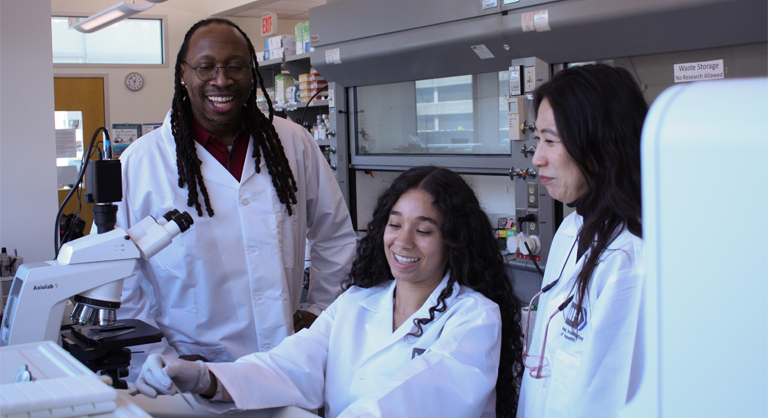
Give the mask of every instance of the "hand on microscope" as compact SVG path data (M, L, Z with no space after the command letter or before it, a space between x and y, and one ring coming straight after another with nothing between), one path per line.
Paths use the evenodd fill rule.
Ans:
M203 361L188 361L174 357L155 354L151 354L147 358L135 383L135 389L132 394L141 393L154 399L159 394L173 395L178 392L184 393L188 392L202 395L211 398L216 392L216 380Z

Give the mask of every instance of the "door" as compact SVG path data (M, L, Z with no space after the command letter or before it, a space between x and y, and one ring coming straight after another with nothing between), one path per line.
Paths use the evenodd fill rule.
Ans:
M93 134L98 128L106 125L104 87L105 81L103 77L54 77L55 111L78 111L82 113L83 150L86 150ZM89 234L93 219L92 204L79 201L77 196L73 196L67 204L62 213L66 215L75 213L79 206L82 205L79 215L86 223L85 234ZM58 189L59 206L61 205L69 192L69 189ZM97 153L93 153L91 159L98 158ZM101 134L95 141L101 141ZM99 147L103 150L103 144Z

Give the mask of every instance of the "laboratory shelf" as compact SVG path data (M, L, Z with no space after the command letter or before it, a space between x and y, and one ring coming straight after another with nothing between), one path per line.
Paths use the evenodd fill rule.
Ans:
M298 54L285 57L285 62L291 62L296 61L309 60L310 56L310 53L304 53L302 54Z
M294 103L284 104L273 103L273 106L276 110L281 111L279 110L290 111L303 110L303 108L307 106L307 101L303 101ZM309 107L326 107L330 104L328 100L320 100L314 99L309 105Z

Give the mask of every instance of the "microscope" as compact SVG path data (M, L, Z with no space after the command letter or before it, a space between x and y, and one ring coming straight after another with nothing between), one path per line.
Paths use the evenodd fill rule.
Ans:
M11 286L0 327L0 347L47 340L59 341L67 351L95 372L110 375L114 388L123 389L128 385L119 378L127 376L131 352L127 347L162 341L163 335L161 331L141 321L133 319L116 319L115 311L120 307L123 279L132 274L140 257L147 260L170 244L174 237L187 230L193 223L192 216L174 209L158 219L149 216L127 230L115 228L117 207L111 203L122 200L122 186L119 160L106 159L95 161L85 168L89 189L86 193L86 201L97 204L93 207L98 232L63 244L54 260L20 265ZM73 326L62 334L62 321L66 306L71 297L75 304L70 318Z

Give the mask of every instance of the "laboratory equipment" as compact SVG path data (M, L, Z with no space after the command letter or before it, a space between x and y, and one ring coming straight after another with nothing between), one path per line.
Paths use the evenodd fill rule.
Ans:
M73 328L61 341L73 354L94 370L101 370L112 376L115 385L122 385L119 378L125 376L130 362L130 351L124 347L160 341L163 335L160 331L138 320L115 320L115 310L119 307L123 279L132 273L139 257L148 259L171 243L172 239L189 228L193 222L189 214L173 210L157 221L151 215L126 231L119 228L103 233L86 236L63 245L56 260L25 264L19 268L12 284L0 329L0 345L4 346L48 340L58 341L65 307L68 299L72 297L77 304L72 313Z
M768 412L765 396L768 391L768 320L765 307L768 303L768 151L768 78L753 79L731 79L680 84L666 90L652 105L644 125L641 148L643 215L643 234L646 257L646 272L641 313L643 339L637 348L644 354L638 387L631 388L622 418L721 417L766 417ZM740 176L709 175L712 167L740 167ZM739 145L731 152L723 152L724 142L731 138Z
M7 298L13 278L19 266L23 264L23 257L18 256L18 252L15 248L12 255L8 253L6 247L3 247L0 256L0 286L2 286L2 292L0 295L0 312L4 310L5 302Z
M551 197L545 187L540 187L537 170L533 164L532 157L536 150L535 129L535 113L533 98L534 90L550 79L550 66L539 58L531 57L511 60L509 70L509 98L507 102L511 156L510 180L515 184L515 217L517 228L513 243L508 242L508 248L516 253L516 259L510 263L519 281L524 281L523 277L530 277L532 282L538 283L540 288L542 277L541 269L546 265L549 249L562 216L562 205Z
M0 347L0 400L0 413L3 418L10 416L64 418L75 416L87 416L95 418L177 418L221 416L196 405L192 410L183 399L190 400L192 395L160 396L156 399L140 396L133 397L123 390L116 390L101 382L94 373L53 342L45 341L4 347ZM317 416L295 406L237 412L232 415L242 418L306 418ZM16 375L22 367L30 373L30 381L15 382Z
M3 417L32 416L63 418L86 416L105 418L119 417L124 418L149 418L150 416L131 402L130 397L118 396L118 391L104 383L90 370L57 345L50 341L23 344L0 348L0 393L0 409Z

